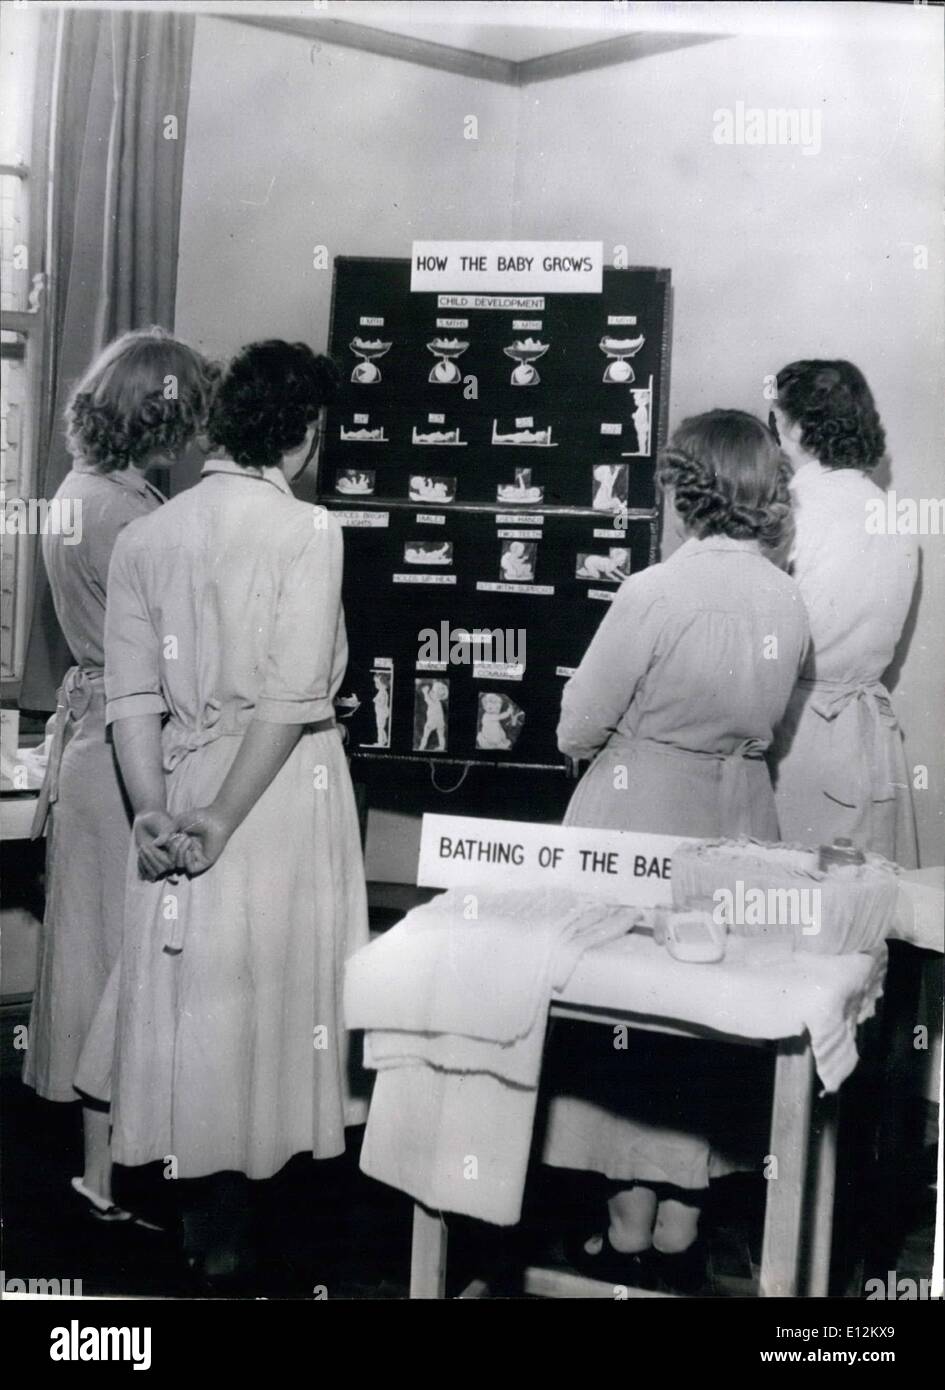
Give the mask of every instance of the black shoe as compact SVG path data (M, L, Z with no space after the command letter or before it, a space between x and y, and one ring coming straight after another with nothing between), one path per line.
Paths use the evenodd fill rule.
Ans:
M637 1253L626 1253L613 1248L606 1228L602 1234L602 1244L598 1253L592 1254L585 1249L586 1242L592 1237L587 1235L570 1237L565 1243L565 1254L569 1264L582 1275L605 1283L646 1290L656 1289L656 1279L651 1266L652 1249Z
M651 1257L650 1266L655 1279L657 1288L664 1292L686 1296L697 1296L706 1290L707 1279L706 1248L702 1240L698 1239L689 1248L681 1252L669 1254L653 1249L647 1253Z

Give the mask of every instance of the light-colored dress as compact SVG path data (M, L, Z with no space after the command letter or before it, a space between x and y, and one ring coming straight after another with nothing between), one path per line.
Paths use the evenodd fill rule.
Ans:
M910 869L917 865L917 845L910 783L900 729L882 676L892 661L910 608L919 565L916 541L905 535L872 533L867 523L878 503L885 515L887 497L864 473L853 469L827 470L814 461L797 470L792 485L796 522L791 568L810 615L812 652L775 741L777 807L783 840L813 846L843 836Z
M749 834L762 839L778 839L774 803L764 755L794 687L808 638L807 619L797 586L749 541L711 537L689 540L666 561L624 580L575 674L565 686L558 732L559 749L571 758L595 759L573 794L565 824L701 837Z
M163 748L170 813L209 804L218 792L251 719L311 726L210 869L196 878L148 883L138 877L134 853L129 856L125 924L117 1004L117 1031L111 1087L114 1157L132 1165L174 1156L180 1178L234 1169L252 1178L268 1178L300 1151L323 1159L343 1152L345 1119L363 1119L363 1108L349 1103L347 1039L340 1012L344 960L369 939L357 810L339 732L333 725L333 699L346 670L347 646L341 602L342 533L327 511L295 501L279 469L255 476L228 460L212 460L199 484L123 535L111 567L106 635L108 722L146 713L164 715ZM101 1055L90 1040L79 1076L101 1067ZM107 1000L95 1028L105 1038L109 1032ZM169 939L183 941L179 955L165 952Z
M698 837L749 835L766 840L778 839L774 800L764 754L787 704L807 648L808 622L797 586L749 541L711 537L689 540L665 562L625 580L564 694L557 740L565 755L595 760L572 797L565 820L574 825ZM552 1081L543 1160L553 1166L598 1171L615 1180L660 1182L701 1189L712 1177L748 1163L747 1156L728 1156L726 1116L732 1100L731 1070L719 1077L709 1058L689 1045L689 1063L681 1055L680 1042L649 1035L629 1052L616 1052L607 1030L594 1027L586 1038L569 1036L560 1079Z
M75 538L49 532L42 537L42 549L57 617L77 665L70 669L59 692L51 758L40 802L48 806L46 902L37 985L33 1000L23 1079L46 1099L65 1102L79 1099L73 1083L78 1058L120 948L124 885L131 821L111 743L105 734L104 633L108 568L117 536L131 522L152 512L165 500L140 474L125 470L102 474L79 462L61 483L55 500L70 503L76 523Z

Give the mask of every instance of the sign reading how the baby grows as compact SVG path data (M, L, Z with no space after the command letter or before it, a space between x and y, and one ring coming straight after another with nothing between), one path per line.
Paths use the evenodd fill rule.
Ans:
M449 291L570 293L600 294L602 289L603 245L600 241L557 241L551 242L507 241L415 241L411 250L411 292Z
M423 820L417 883L421 886L442 888L474 886L538 888L555 886L628 905L651 906L671 903L670 866L674 849L685 840L681 837L588 829L521 822L425 814Z

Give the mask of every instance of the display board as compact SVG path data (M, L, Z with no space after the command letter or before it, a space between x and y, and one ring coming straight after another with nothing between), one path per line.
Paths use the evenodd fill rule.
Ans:
M335 261L330 351L343 370L342 390L328 417L317 477L317 497L340 519L345 533L344 599L350 647L349 670L335 706L355 757L564 768L555 740L562 691L624 577L656 560L660 525L654 475L656 454L664 439L670 350L670 272L656 269L603 269L601 293L460 295L410 291L411 261L338 257Z

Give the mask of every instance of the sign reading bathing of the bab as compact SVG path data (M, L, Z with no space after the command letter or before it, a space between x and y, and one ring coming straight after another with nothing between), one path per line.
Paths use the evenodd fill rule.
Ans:
M512 821L424 814L417 881L419 886L440 888L471 887L539 889L556 886L626 905L657 906L671 904L670 865L675 847L688 842L681 837L588 829Z

